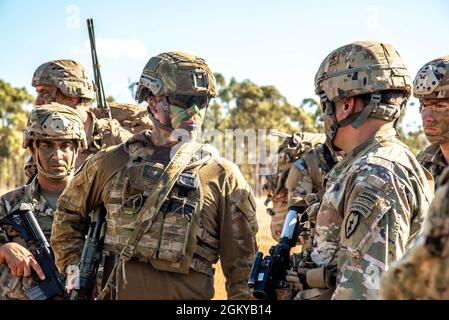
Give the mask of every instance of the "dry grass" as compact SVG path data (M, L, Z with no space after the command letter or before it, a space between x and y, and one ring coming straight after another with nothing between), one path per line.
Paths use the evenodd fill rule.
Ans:
M270 224L271 220L268 214L266 214L266 208L263 203L264 198L257 198L257 216L259 225L258 242L259 246L259 250L267 254L269 249L273 245L277 242L271 237ZM227 298L225 287L225 281L220 264L218 263L216 266L215 283L215 293L214 300L223 300Z

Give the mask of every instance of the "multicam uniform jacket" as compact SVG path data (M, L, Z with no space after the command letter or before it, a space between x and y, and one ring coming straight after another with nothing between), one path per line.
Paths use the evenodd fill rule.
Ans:
M9 192L4 195L0 198L0 218L4 217L15 210L19 209L21 203L32 203L34 208L34 213L39 224L45 236L50 240L51 229L54 215L54 211L49 205L47 201L40 192L37 177L35 177L31 183ZM6 263L0 265L0 299L27 299L24 292L34 284L34 280L30 277L26 278L14 276L10 273ZM30 248L21 237L19 233L9 225L0 226L0 245L10 242L15 242L27 248Z
M426 177L426 173L405 145L398 140L394 128L384 128L376 133L374 137L359 146L343 158L328 175L326 190L317 218L316 231L312 259L319 266L337 266L337 281L333 299L377 299L379 295L380 277L390 264L400 258L422 229L423 224L433 193L432 187L433 181L432 177Z
M250 188L244 179L237 166L223 159L213 156L200 167L193 165L194 175L198 177L200 187L191 195L183 195L175 185L167 198L169 202L165 208L160 211L149 229L144 232L136 247L134 257L146 268L153 266L156 270L152 284L153 290L138 299L209 299L213 297L213 265L220 259L226 282L226 288L229 299L250 299L250 292L247 286L247 280L257 248L256 235L258 228L255 212L255 201ZM90 210L104 204L107 211L106 222L105 255L116 255L120 252L136 225L136 212L140 210L160 171L166 165L170 150L156 147L151 143L150 132L144 131L120 146L100 151L83 165L59 199L51 241L59 271L64 272L68 266L77 263L80 258ZM168 261L176 262L183 249L185 236L177 236L185 233L183 226L189 226L184 214L186 202L202 209L196 211L199 227L193 239L196 245L188 272L184 274L160 266ZM174 211L172 199L182 204ZM134 275L126 274L128 279Z
M428 213L423 233L418 238L413 247L405 253L405 255L386 272L382 276L380 295L381 299L428 299L449 300L449 200L449 171L447 168L441 176L441 186L437 191Z
M417 155L417 159L421 164L425 168L430 171L430 172L434 178L435 184L435 190L440 186L439 178L444 170L448 164L438 144L432 144L423 151Z

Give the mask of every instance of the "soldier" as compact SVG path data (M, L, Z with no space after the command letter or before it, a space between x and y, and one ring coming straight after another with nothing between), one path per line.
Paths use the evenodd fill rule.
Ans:
M438 188L439 184L439 176L448 164L449 154L449 91L447 88L449 85L449 55L441 58L431 61L423 66L415 77L414 84L414 96L420 100L420 108L423 124L425 134L431 145L419 154L417 158L422 165L432 173L435 181L435 187Z
M36 218L45 236L50 239L51 228L57 199L69 182L73 175L75 162L79 148L85 149L87 145L83 125L78 113L70 107L57 104L39 106L31 111L24 135L23 148L28 148L37 161L38 173L30 183L7 193L0 198L0 219L19 208L22 203L29 203L33 205ZM30 277L32 268L41 279L43 275L41 268L34 258L27 243L21 238L19 233L7 225L0 227L0 299L26 299L25 291L32 286L34 282L33 277Z
M286 187L289 191L288 196L289 200L288 207L297 207L299 212L304 212L305 208L304 205L308 205L305 200L308 194L317 194L324 189L326 175L341 158L341 156L331 148L330 149L325 142L309 150L299 159L295 161L294 165L290 171L286 181Z
M325 134L303 132L299 132L288 136L283 142L278 149L278 153L273 159L271 166L273 173L267 177L267 182L264 186L268 193L265 205L268 205L271 201L272 207L267 207L267 212L271 217L270 229L273 239L279 241L289 205L288 194L289 190L287 186L287 178L292 170L295 170L293 163L299 158L308 150L325 141ZM286 135L272 130L271 134L274 135L284 136ZM315 173L314 168L313 166L312 173ZM290 181L291 186L294 181Z
M391 45L369 41L350 43L331 52L322 63L315 77L316 93L320 96L324 115L326 134L329 142L335 150L343 150L346 156L329 172L324 196L317 215L313 249L310 257L317 267L306 272L304 284L312 288L324 288L335 287L332 299L378 299L380 277L391 262L399 259L421 230L424 218L433 193L428 179L433 183L432 177L426 177L426 173L406 146L396 138L395 124L411 93L411 80L399 54ZM313 276L315 287L308 282L309 275Z
M86 162L63 193L59 201L51 240L59 270L64 273L67 268L79 262L85 237L89 212L104 204L107 211L104 256L104 287L98 299L211 299L214 294L213 280L214 270L213 265L220 259L226 281L226 288L229 299L249 299L250 293L246 283L257 247L255 235L258 229L255 212L255 200L249 186L235 164L218 157L210 146L193 142L180 143L180 138L193 141L198 134L210 99L216 95L215 78L204 60L191 54L180 52L168 52L152 57L143 69L136 96L139 102L146 100L154 128L152 132L146 131L136 135L124 144L101 151Z
M84 125L88 146L88 150L82 150L79 155L75 167L77 168L82 164L89 155L93 154L106 147L121 144L133 135L121 127L117 120L105 118L103 119L97 119L93 112L89 110L91 102L95 95L95 86L92 80L88 77L88 73L84 66L77 62L72 60L62 59L47 62L39 66L34 73L32 80L32 86L36 88L37 95L35 103L37 105L47 104L55 102L75 108L79 112Z
M449 246L449 231L448 227L449 217L449 170L445 169L438 180L441 186L437 191L429 211L424 231L419 237L415 244L398 263L394 264L382 277L381 288L381 299L449 299L449 282L448 271L449 262L447 253ZM438 152L431 161L430 166L431 173L439 175L436 170L442 170L446 164L445 151L449 142L447 128L449 121L447 114L449 110L449 55L427 63L418 73L414 82L415 93L420 99L424 127L431 130L426 130L426 135L433 144L434 149ZM440 164L436 161L438 153L439 154Z

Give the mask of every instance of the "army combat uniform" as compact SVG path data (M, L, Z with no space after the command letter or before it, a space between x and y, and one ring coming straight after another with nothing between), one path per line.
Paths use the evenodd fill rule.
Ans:
M449 216L449 204L447 200L449 196L449 171L445 170L442 176L442 185L437 191L434 199L430 207L425 226L424 231L420 234L413 247L405 253L401 260L391 266L389 270L382 275L380 294L381 299L436 299L449 300L449 261L448 257L449 243L449 230L448 226Z
M289 191L289 207L294 206L304 206L304 201L307 195L312 193L316 194L324 188L325 176L333 167L340 158L335 152L330 150L326 144L319 144L314 148L309 150L299 159L295 162L290 171L286 181L286 187Z
M319 266L337 265L337 285L333 299L377 299L381 272L386 271L390 263L400 258L421 230L426 213L432 197L432 191L429 185L428 179L433 182L431 177L427 177L420 165L405 145L396 139L396 130L392 128L378 131L376 135L346 155L333 169L328 176L327 188L318 214L312 259Z
M22 145L23 148L39 148L36 142L40 140L77 140L75 147L83 151L87 146L83 124L77 112L69 107L56 104L35 107L31 112L27 124ZM0 219L18 210L22 204L31 204L37 221L45 237L50 241L51 230L59 192L53 193L42 191L37 175L29 183L5 194L0 199ZM36 278L33 274L29 277L16 276L11 273L6 263L0 264L0 299L28 299L25 292L35 285ZM11 225L0 225L0 246L10 242L15 242L33 252L34 244L25 242L17 231ZM37 166L40 173L48 179L49 183L63 179L73 174L76 152L67 164L68 168L65 173L50 174L44 170L42 166Z
M424 168L426 168L431 173L434 178L435 184L435 189L439 188L439 178L444 170L448 164L438 144L432 144L423 151L418 154L417 157L418 160Z
M408 249L421 230L433 193L433 179L429 172L422 167L407 147L397 139L396 123L411 94L412 82L407 70L397 50L388 44L371 41L357 41L333 50L322 62L315 77L315 92L320 98L328 144L336 150L343 149L347 155L328 173L326 188L317 216L311 256L312 261L322 269L322 278L328 280L323 288L336 288L331 299L378 299L381 274ZM360 137L348 136L359 133Z
M271 165L273 174L267 177L267 182L264 187L269 192L265 204L272 203L272 207L267 208L267 212L271 217L271 222L270 227L273 239L279 241L282 230L289 206L289 189L292 189L300 179L297 174L294 163L308 150L325 141L325 134L303 132L299 132L287 137L278 149L278 153ZM315 153L311 153L307 158L307 162L310 162L310 170L307 171L307 175L312 174L314 179L318 179L321 174L319 167L315 167ZM293 178L288 178L292 170L296 172ZM312 178L309 179L305 178L307 184L310 180L313 184Z
M226 280L226 288L229 299L249 299L250 293L246 283L257 247L255 236L258 228L255 213L255 202L250 188L236 166L225 160L208 154L205 161L200 159L193 162L187 172L197 180L199 186L190 190L176 185L149 230L144 233L137 245L133 258L127 262L125 269L127 287L118 289L118 299L210 299L214 296L213 279L213 264L220 260ZM107 213L106 221L107 225L104 254L106 255L105 274L108 260L119 254L136 225L136 215L161 172L168 162L170 150L165 148L156 148L150 141L150 133L147 131L136 135L125 144L99 152L83 166L60 197L51 239L59 271L64 272L69 265L78 263L83 245L89 211L104 203ZM178 268L180 259L191 260L189 268L182 273ZM178 210L193 210L188 221ZM191 221L197 221L198 227L194 234L190 234ZM195 248L190 254L188 248ZM208 147L203 147L206 155Z
M0 198L0 219L8 215L8 213L18 210L21 203L30 203L34 204L34 212L37 221L47 239L50 240L51 228L53 221L54 211L56 208L51 206L40 190L37 177L35 177L31 183L16 189L7 193ZM9 270L6 264L2 264L0 274L0 299L27 299L25 292L28 289L35 283L32 277L26 278L12 275ZM21 238L20 233L8 225L0 226L0 246L9 242L15 242L26 248L29 248L28 244Z
M441 129L440 134L426 136L432 145L424 151L424 166L430 165L429 169L434 175L439 174L438 183L439 187L431 204L426 220L423 233L419 236L413 247L382 276L380 295L382 299L449 299L449 262L448 258L449 242L449 204L448 200L449 176L449 169L445 168L441 174L443 167L447 164L438 144L446 144L449 139L447 117L449 98L449 55L427 62L419 71L414 80L414 96L419 98L424 122L424 112L433 112L431 119L427 124ZM437 104L441 105L435 108Z

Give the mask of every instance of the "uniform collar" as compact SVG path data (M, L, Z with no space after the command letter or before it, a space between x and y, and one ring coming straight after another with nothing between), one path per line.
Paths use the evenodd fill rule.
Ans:
M385 141L390 141L396 137L397 133L396 129L390 125L385 125L378 130L373 136L358 146L350 152L345 155L341 161L337 163L335 167L343 168L347 166L355 159L360 158L371 150L377 145Z

